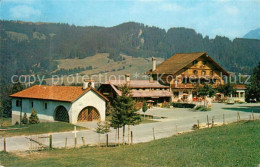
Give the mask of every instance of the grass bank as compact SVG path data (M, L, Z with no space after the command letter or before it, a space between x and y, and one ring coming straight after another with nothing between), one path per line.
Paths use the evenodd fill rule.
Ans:
M0 162L5 166L87 166L158 166L232 166L257 166L260 162L260 121L248 122L244 121L210 129L204 129L193 132L162 139L147 143L138 144L131 146L125 146L110 148L101 148L91 147L75 149L43 151L39 152L7 153L0 153Z
M70 131L74 130L74 125L68 123L62 122L41 122L43 123L28 125L21 125L23 126L16 125L10 126L0 127L0 129L14 129L16 130L12 130L0 131L0 137L6 137L24 135L30 135L47 133L60 132ZM82 127L81 127L77 127L78 130L87 129Z

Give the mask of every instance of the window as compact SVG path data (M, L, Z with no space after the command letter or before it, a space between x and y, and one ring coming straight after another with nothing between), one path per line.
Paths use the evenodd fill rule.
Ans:
M191 63L194 65L198 63L198 62L199 61L195 60Z
M206 71L202 71L201 74L204 75L206 74Z
M174 97L178 97L179 96L179 92L174 92Z
M16 100L16 107L20 107L21 105L21 101L20 100Z
M34 102L31 102L32 109L34 106Z
M45 104L45 109L47 109L47 106L48 108L46 101L45 103L44 106Z
M213 76L213 71L212 72L211 70L210 75Z
M193 73L195 75L197 75L198 71L197 73L197 70L194 70Z

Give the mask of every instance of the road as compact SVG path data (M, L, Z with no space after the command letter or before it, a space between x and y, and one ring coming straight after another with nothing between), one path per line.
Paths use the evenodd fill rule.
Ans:
M255 119L260 119L260 104L239 104L229 105L218 103L213 103L212 110L207 112L196 112L192 110L188 109L184 109L176 108L172 109L166 108L153 108L148 110L146 114L150 115L154 115L160 117L167 117L163 119L153 119L159 122L136 125L131 127L131 131L133 131L133 143L149 142L153 140L153 127L154 129L155 138L158 139L172 136L178 132L189 131L192 127L199 120L201 124L206 124L207 118L207 114L211 123L211 120L214 115L214 122L222 124L223 122L223 113L225 118L225 123L233 122L237 120L237 113L239 112L241 119L247 119L252 118L252 112L253 110ZM6 138L7 147L7 151L24 151L29 150L37 144L32 144L28 138L33 138L46 145L49 145L49 139L44 137L46 137L50 134L42 134L44 135L22 136L10 137ZM77 147L82 146L83 142L82 137L84 137L85 143L89 145L93 145L97 144L98 139L98 135L94 132L96 123L86 123L81 125L91 128L91 130L85 130L77 132ZM65 147L66 139L67 137L67 147L74 147L74 134L71 130L70 132L65 132L53 133L53 147L60 148ZM111 132L108 133L109 139L109 143L115 143L115 130L111 128ZM106 139L106 135L101 135L101 142L105 143ZM0 138L0 150L3 150L3 138ZM122 141L121 135L122 133L122 128L120 131L120 141ZM126 142L128 142L127 131L126 132ZM177 125L177 131L175 130ZM37 138L38 137L42 137L44 138Z

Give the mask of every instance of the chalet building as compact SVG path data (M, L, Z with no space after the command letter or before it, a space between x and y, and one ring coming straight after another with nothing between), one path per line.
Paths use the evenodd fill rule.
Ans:
M29 117L33 109L35 109L37 113L39 118L41 122L48 121L62 121L71 123L75 123L79 122L105 120L106 102L108 99L101 94L101 93L94 89L92 83L88 82L84 82L83 87L69 86L51 86L41 85L43 86L36 85L14 94L10 95L12 98L12 123L20 122L22 116L26 113L28 117Z
M163 85L156 81L144 80L131 80L130 78L130 74L126 74L125 79L126 80L109 80L108 82L104 83L100 86L98 90L106 97L112 102L116 97L117 96L121 96L121 92L119 89L119 87L125 84L126 84L130 87L132 96L137 102L141 102L144 100L148 101L148 100L153 103L158 103L169 102L171 98L172 94L170 91L170 87L166 85Z
M211 84L213 88L217 88L220 85L224 85L224 79L229 76L229 73L210 57L207 53L203 52L196 53L183 53L174 55L157 66L156 65L156 59L153 58L153 65L152 69L147 72L151 79L149 80L154 80L164 85L168 85L172 93L172 101L185 101L190 102L198 100L198 93L196 89L198 85L203 85L201 84L207 83ZM237 88L235 95L235 98L239 101L245 101L245 89L244 85L234 87Z

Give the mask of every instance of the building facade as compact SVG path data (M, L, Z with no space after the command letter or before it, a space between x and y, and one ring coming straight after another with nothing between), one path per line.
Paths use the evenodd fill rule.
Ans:
M217 88L219 85L223 85L225 78L229 77L229 73L211 58L207 53L203 52L196 53L183 53L174 55L157 66L156 65L156 59L153 59L153 65L152 69L147 72L147 73L152 79L157 81L164 85L169 85L172 93L172 101L182 101L189 102L196 101L200 99L198 95L198 86L201 86L206 83L212 85L213 88ZM245 101L245 89L236 89L237 95L240 95L239 100L243 102Z
M106 103L109 100L99 92L92 87L88 83L84 83L83 87L65 86L51 86L41 85L43 86L36 85L19 92L11 95L12 99L12 122L14 125L17 121L19 124L25 112L29 118L33 109L37 112L39 118L41 122L52 121L62 121L72 123L91 121L105 121Z

